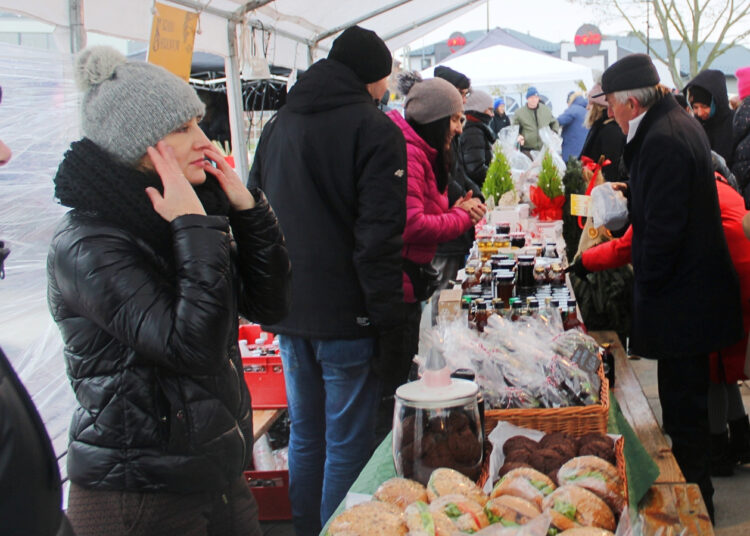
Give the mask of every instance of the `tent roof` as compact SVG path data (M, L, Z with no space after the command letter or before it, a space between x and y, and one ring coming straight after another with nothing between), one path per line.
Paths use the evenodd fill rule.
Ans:
M518 39L503 29L499 28L495 28L481 37L472 41L449 57L453 59L468 53L490 47L496 45L502 45L541 54L539 50Z
M464 74L470 78L474 86L508 85L515 84L533 84L577 80L582 80L588 88L593 84L591 68L586 66L563 60L538 52L532 52L502 45L495 45L451 58L441 63ZM421 73L424 78L432 77L433 66Z
M160 0L167 3L202 12L200 19L200 34L196 35L195 50L217 54L224 57L229 56L226 19L245 20L255 29L255 43L265 50L269 61L274 64L291 68L309 65L308 46L315 46L313 61L326 55L332 41L341 30L353 24L359 24L378 33L386 42L391 50L400 48L432 30L475 7L486 0L372 0L365 2L334 0L171 0ZM149 41L153 0L83 0L84 25L87 30L134 40ZM55 25L64 31L70 27L68 0L0 0L0 8L20 13Z

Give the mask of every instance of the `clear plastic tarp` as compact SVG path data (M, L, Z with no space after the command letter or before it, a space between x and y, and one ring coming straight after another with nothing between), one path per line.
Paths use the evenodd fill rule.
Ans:
M48 51L18 47L0 43L0 83L3 93L0 109L0 137L13 152L12 160L0 169L0 240L4 240L12 252L6 261L6 278L0 282L0 344L32 397L44 420L56 452L60 455L67 450L67 431L74 402L73 393L65 373L61 338L48 310L46 298L46 256L53 231L65 209L54 201L53 177L64 152L79 135L77 104L78 93L73 82L71 56Z

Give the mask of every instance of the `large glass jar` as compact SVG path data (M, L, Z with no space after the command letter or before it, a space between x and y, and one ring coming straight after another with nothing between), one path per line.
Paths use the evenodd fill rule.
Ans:
M478 479L483 459L482 433L477 400L478 385L471 381L452 378L449 386L436 388L427 386L420 380L400 386L396 391L393 424L393 458L398 476L414 479L426 485L433 470L440 467L447 467L457 470L473 480Z

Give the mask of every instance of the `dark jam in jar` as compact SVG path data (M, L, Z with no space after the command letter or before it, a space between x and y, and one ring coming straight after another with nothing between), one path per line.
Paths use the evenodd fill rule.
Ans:
M495 280L495 289L494 294L495 298L501 299L508 305L514 293L514 276L513 272L505 271L499 271Z
M525 233L521 232L511 233L510 239L511 237L511 247L518 248L524 248L526 241Z
M563 322L564 330L568 330L577 328L581 327L581 323L578 318L576 308L576 300L572 299L567 301L567 309L564 318Z
M534 256L518 255L517 276L517 286L526 288L535 286L534 273L533 274L534 266Z
M487 324L491 311L489 311L487 307L487 303L483 300L477 300L476 306L475 319L476 328L479 332L483 332L484 328Z
M501 222L496 225L496 234L508 234L510 233L511 225L509 222Z

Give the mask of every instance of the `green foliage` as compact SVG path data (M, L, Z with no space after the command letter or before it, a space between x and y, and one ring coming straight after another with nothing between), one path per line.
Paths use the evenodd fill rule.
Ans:
M584 194L586 186L583 179L581 162L572 156L568 159L566 172L562 180L564 187L566 200L563 209L563 235L566 244L567 258L572 262L574 256L577 250L582 232L578 224L578 217L570 215L570 209L571 205L570 198L571 194Z
M511 167L506 156L500 148L495 147L493 159L490 165L482 188L482 192L486 199L493 198L496 204L502 195L509 191L515 190L511 174Z
M546 150L542 161L541 170L539 174L537 184L550 199L563 195L562 183L550 152Z

